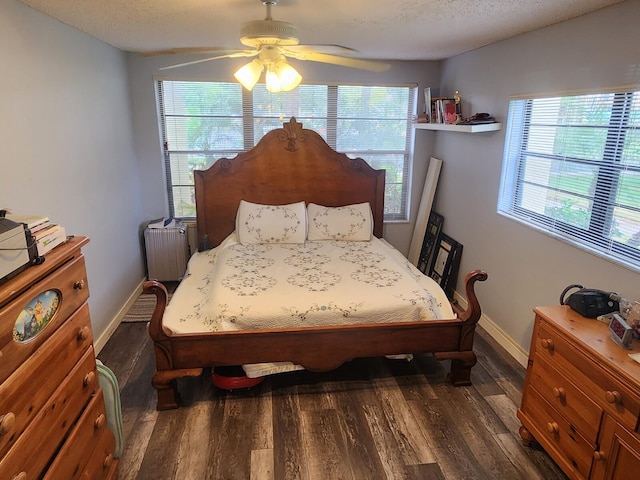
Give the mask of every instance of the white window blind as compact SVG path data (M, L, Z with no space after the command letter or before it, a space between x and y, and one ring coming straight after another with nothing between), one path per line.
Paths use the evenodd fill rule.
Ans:
M497 212L636 270L640 270L640 92L634 91L512 100L510 105Z
M385 207L385 220L406 220L410 174L412 135L411 121L415 108L416 86L301 85L292 91L273 94L267 91L264 85L259 84L249 93L236 83L159 81L157 85L161 127L163 139L170 214L177 217L195 217L193 169L206 169L219 158L230 158L253 147L268 131L279 127L293 115L307 128L317 131L331 147L350 156L364 158L373 168L386 169Z

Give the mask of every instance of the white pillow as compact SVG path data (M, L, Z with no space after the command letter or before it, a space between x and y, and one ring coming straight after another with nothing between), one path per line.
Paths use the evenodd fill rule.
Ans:
M238 240L241 244L292 243L304 243L306 239L306 214L305 201L286 205L267 205L257 204L241 200L236 217L236 229Z
M308 240L332 240L355 241L370 241L372 236L373 228L373 218L369 202L339 207L326 207L311 203L307 206L308 216Z

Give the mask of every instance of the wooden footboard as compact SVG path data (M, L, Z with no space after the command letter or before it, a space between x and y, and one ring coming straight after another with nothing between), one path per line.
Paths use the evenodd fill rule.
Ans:
M156 294L157 303L149 325L149 334L154 343L156 358L156 370L152 382L158 393L158 409L176 408L180 403L175 380L187 376L200 376L204 367L280 361L291 361L313 371L326 371L336 368L353 358L408 353L433 353L440 360L451 360L450 380L456 385L469 385L471 368L476 362L476 354L472 351L475 327L481 315L481 309L474 288L475 282L487 280L487 273L476 269L465 277L464 286L468 304L466 309L453 305L457 318L444 320L287 329L282 329L173 335L162 327L162 319L168 297L167 289L159 282L151 281L144 283L144 292Z
M477 362L477 358L473 350L473 344L476 324L481 317L481 307L475 291L475 283L478 281L485 281L488 277L487 273L481 270L474 270L466 275L464 282L465 293L467 300L467 308L463 309L456 301L452 302L453 309L459 319L463 321L463 325L460 330L459 341L459 348L457 351L443 352L433 352L436 359L441 360L451 359L451 365L449 375L449 379L454 385L459 386L470 385L471 381L470 377L471 369Z

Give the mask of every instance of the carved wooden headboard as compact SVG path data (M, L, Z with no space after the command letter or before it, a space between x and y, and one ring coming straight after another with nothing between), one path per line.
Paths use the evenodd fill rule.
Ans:
M319 134L312 130L306 129L292 117L290 121L283 124L283 128L273 130L266 134L254 148L231 159L221 158L208 169L195 172L196 211L199 240L207 233L211 245L216 246L235 230L235 219L240 200L263 204L280 205L303 201L331 207L367 202L371 204L374 220L374 236L383 237L385 170L375 170L362 159L351 159L345 154L334 151Z

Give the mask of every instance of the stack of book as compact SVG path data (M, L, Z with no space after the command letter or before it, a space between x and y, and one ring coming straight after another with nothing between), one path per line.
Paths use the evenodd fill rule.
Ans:
M425 113L422 117L418 116L417 123L457 124L462 120L461 109L461 98L458 90L453 97L436 96L432 96L432 91L431 87L424 88L425 106Z
M30 231L33 238L36 243L37 247L38 256L42 256L49 252L50 250L66 241L66 233L64 227L58 224L52 223L47 216L39 215L30 215L26 216L16 215L7 215L11 220L25 224Z
M458 122L459 118L457 114L457 105L454 98L444 97L437 97L432 100L432 123L454 124Z

